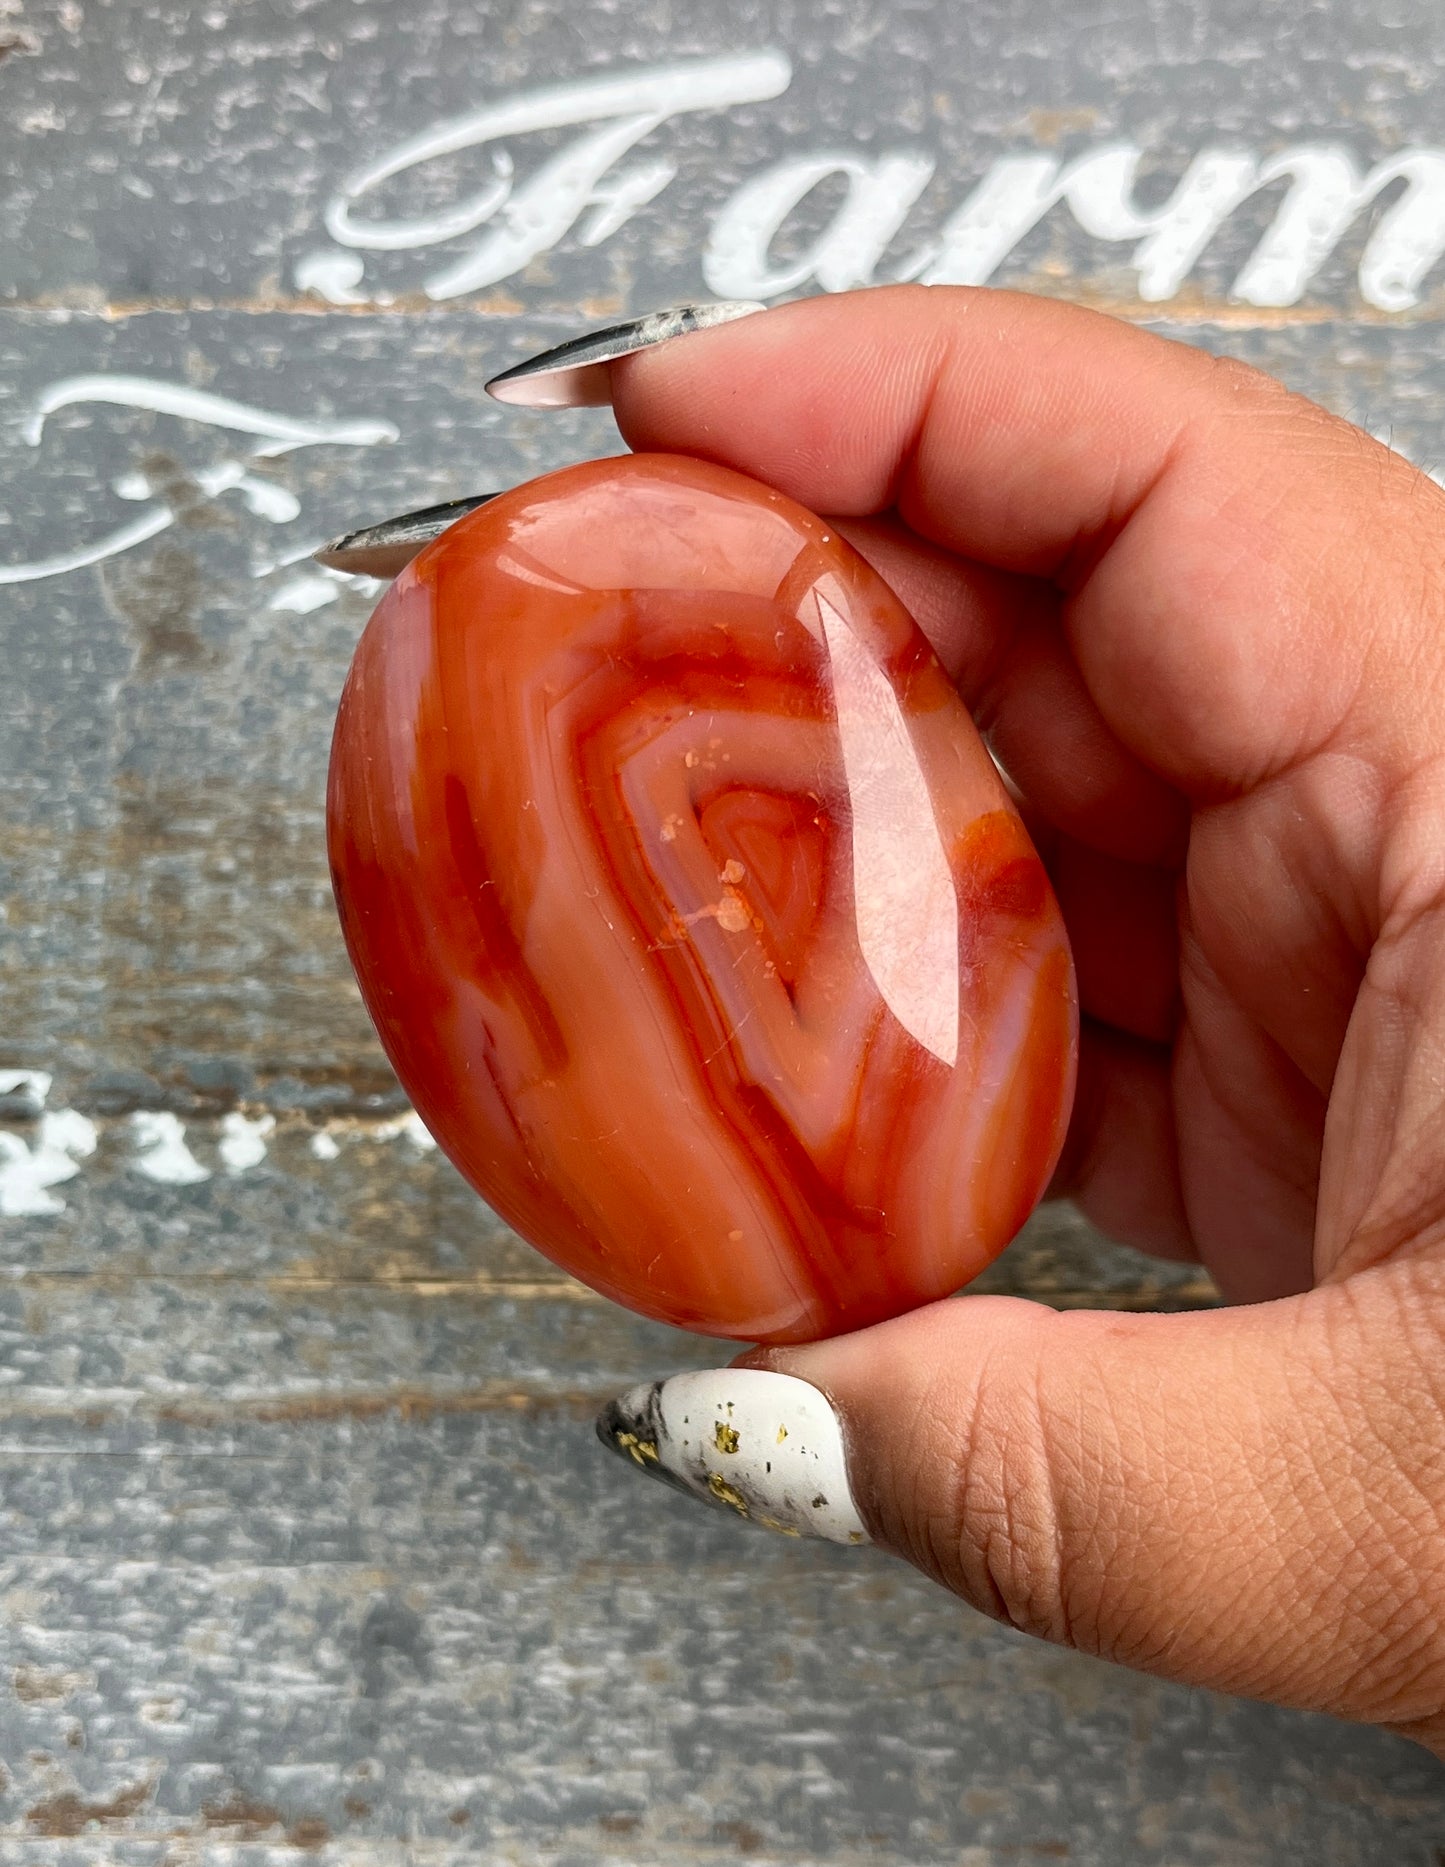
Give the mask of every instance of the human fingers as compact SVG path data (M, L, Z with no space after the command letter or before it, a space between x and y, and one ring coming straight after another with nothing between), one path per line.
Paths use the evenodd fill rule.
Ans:
M1067 631L1089 688L1111 728L1148 766L1195 796L1244 787L1316 749L1359 697L1360 659L1392 648L1391 628L1406 626L1398 585L1417 571L1405 537L1411 513L1434 490L1386 450L1256 372L1068 304L994 291L936 287L878 289L795 303L616 363L610 384L618 421L632 446L686 451L733 464L839 519L894 510L916 534L966 558L1055 581L1068 597ZM1384 587L1368 605L1344 600L1377 565ZM1392 696L1369 693L1377 714Z
M1104 723L1059 632L1059 594L1046 582L966 560L914 534L895 515L830 521L881 574L920 624L1028 807L1061 831L1126 862L1181 862L1189 810L1180 794L1141 765Z
M1188 1035L1173 1082L1186 1202L1206 1256L1248 1281L1246 1260L1286 1240L1291 1260L1311 1225L1323 1134L1333 1136L1316 1234L1320 1267L1380 1255L1435 1196L1415 1138L1435 1132L1439 1037L1411 1010L1436 999L1432 939L1445 889L1439 861L1440 739L1445 702L1441 491L1369 438L1252 372L1068 306L997 293L930 289L800 303L620 365L612 388L619 419L634 444L688 448L739 465L834 513L895 509L914 532L976 561L1052 579L1062 594L1061 629L1090 700L1122 747L1194 804L1184 891L1197 963L1182 974ZM1378 1241L1354 1246L1350 1234L1379 1205ZM1048 733L1036 719L1031 744L1045 759Z
M1189 1315L1060 1314L1010 1298L948 1300L849 1337L748 1356L745 1366L680 1377L621 1397L599 1423L613 1446L647 1445L640 1467L775 1528L880 1543L993 1617L1032 1634L1176 1680L1390 1726L1445 1749L1445 1450L1445 1266L1419 1258L1269 1306Z

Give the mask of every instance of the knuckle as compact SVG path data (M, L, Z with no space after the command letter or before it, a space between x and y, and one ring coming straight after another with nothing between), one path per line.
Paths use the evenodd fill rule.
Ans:
M1049 1397L1039 1358L1033 1353L978 1372L962 1450L942 1484L925 1480L939 1504L926 1527L929 1567L975 1607L1018 1630L1062 1644L1095 1647L1097 1637L1098 1593L1092 1582L1091 1535L1066 1522L1067 1473L1062 1469L1070 1437Z
M1222 399L1247 403L1252 410L1262 402L1284 404L1289 398L1289 393L1278 379L1239 358L1227 355L1210 355L1207 367L1211 386Z
M1209 1354L1164 1354L1095 1315L1034 1316L1022 1327L998 1313L990 1347L964 1371L950 1355L913 1386L912 1444L927 1450L901 1462L890 1497L888 1542L975 1607L1018 1630L1154 1672L1399 1728L1438 1748L1445 1747L1445 1254L1426 1254L1323 1287L1279 1316L1268 1332L1230 1333L1221 1322Z

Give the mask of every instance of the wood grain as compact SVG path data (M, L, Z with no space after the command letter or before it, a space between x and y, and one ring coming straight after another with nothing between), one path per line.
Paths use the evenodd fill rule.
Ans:
M752 0L467 4L12 1L0 17L0 567L74 547L166 500L176 520L149 542L67 575L0 587L0 1066L49 1073L48 1110L77 1113L58 1140L27 1093L0 1095L0 1188L29 1187L0 1218L0 1861L43 1867L511 1862L540 1867L705 1863L1139 1867L1438 1867L1445 1850L1445 1776L1393 1739L1139 1679L992 1628L882 1556L786 1543L625 1480L590 1436L595 1405L631 1381L712 1360L717 1347L614 1310L529 1253L414 1133L347 974L324 867L322 788L335 699L370 599L338 585L313 609L285 556L340 529L616 448L603 412L534 419L485 401L486 376L587 323L700 294L703 231L740 182L791 151L925 147L937 167L892 252L903 256L1007 153L1075 153L1123 135L1148 150L1140 187L1166 192L1201 146L1343 139L1363 163L1439 136L1432 78L1445 51L1445 17L1421 0L1376 19L1328 0L1299 22L1230 0L1114 0L1085 23L1037 2L761 8ZM367 255L368 304L329 308L295 282L345 175L396 141L517 86L776 44L793 60L792 84L774 103L681 118L629 157L675 161L668 188L598 247L570 237L495 290L434 304L415 254ZM1399 318L1362 303L1353 270L1380 207L1363 213L1298 305L1271 311L1227 302L1228 282L1277 207L1283 184L1232 219L1167 309L1141 303L1124 246L1094 241L1060 208L1022 242L999 277L1091 301L1269 369L1434 465L1443 455L1438 290ZM306 447L250 467L299 510L283 522L206 483L248 445L234 433L100 403L56 410L33 447L26 434L46 386L93 372L149 376L286 414L388 420L393 445ZM1213 1300L1196 1269L1146 1263L1057 1208L1043 1213L978 1286L1069 1306L1190 1307ZM486 172L459 159L395 185L395 212L435 208ZM817 232L824 192L787 238Z

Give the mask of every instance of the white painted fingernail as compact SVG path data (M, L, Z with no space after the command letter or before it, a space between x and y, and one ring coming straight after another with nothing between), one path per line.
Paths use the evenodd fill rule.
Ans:
M845 1544L870 1542L849 1486L840 1420L823 1392L803 1380L773 1371L734 1368L690 1373L635 1387L606 1405L597 1419L597 1430L602 1442L647 1474L782 1534L814 1537Z
M765 304L755 301L719 301L671 308L588 333L547 350L497 375L485 384L486 393L510 405L534 409L606 406L611 401L610 363L662 343L766 310Z

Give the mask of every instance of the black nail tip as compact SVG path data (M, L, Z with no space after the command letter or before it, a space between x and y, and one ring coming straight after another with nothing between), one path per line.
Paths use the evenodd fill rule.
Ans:
M508 387L540 377L576 372L577 405L599 404L607 400L605 365L662 342L724 323L765 307L752 301L726 301L718 303L686 304L607 326L569 339L494 376L484 386L487 393L506 402Z
M575 337L506 369L484 383L484 390L491 395L499 386L558 370L601 362L623 353L615 346L636 328L636 320Z
M673 312L655 313L597 329L565 341L494 376L484 385L489 394L496 386L561 369L604 362L629 352L650 322L668 318L675 320L676 328L671 334L682 335L699 328L699 307L679 306Z
M654 1462L661 1430L660 1397L661 1381L637 1387L608 1401L599 1411L595 1420L595 1430L600 1441L620 1456L639 1464ZM650 1448L653 1455L651 1460L637 1450L639 1444Z
M348 533L328 542L313 554L314 560L329 569L391 579L423 548L459 520L500 495L488 493L418 509Z
M660 1406L661 1381L636 1387L606 1403L595 1417L596 1436L605 1447L640 1472L691 1498L697 1498L700 1493L661 1461L661 1448L665 1435Z

